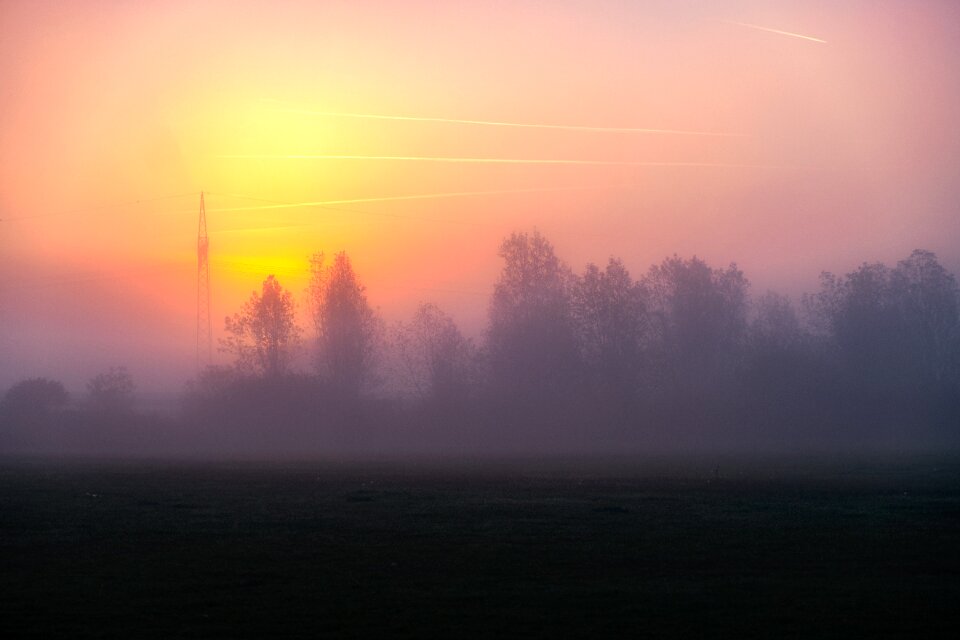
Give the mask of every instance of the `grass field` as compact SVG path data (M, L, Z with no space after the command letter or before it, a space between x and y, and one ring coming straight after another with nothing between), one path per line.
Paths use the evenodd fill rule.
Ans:
M728 457L566 460L318 462L312 463L2 460L0 466L0 631L1 637L193 637L442 636L605 637L610 636L789 637L954 636L960 596L960 459L940 455L893 458L746 458Z

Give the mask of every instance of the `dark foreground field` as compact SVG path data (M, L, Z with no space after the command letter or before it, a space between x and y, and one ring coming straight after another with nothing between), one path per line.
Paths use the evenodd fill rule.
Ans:
M526 462L240 463L74 462L30 460L0 460L0 624L1 637L127 637L504 636L598 637L643 635L808 637L953 636L960 602L960 459L942 457L767 459L721 458Z

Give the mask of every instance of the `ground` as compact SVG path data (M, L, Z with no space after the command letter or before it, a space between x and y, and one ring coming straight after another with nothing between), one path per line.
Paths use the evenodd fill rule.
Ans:
M589 637L661 635L762 637L951 636L958 630L952 619L960 594L960 457L918 456L751 457L733 456L542 460L216 462L102 461L8 459L0 461L0 629L2 637L206 637L426 636Z

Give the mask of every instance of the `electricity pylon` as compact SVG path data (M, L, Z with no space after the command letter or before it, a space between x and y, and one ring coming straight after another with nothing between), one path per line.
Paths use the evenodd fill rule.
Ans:
M206 225L204 196L201 191L197 249L198 263L197 286L197 335L196 354L198 370L212 363L212 331L210 311L210 291L208 253L209 244Z

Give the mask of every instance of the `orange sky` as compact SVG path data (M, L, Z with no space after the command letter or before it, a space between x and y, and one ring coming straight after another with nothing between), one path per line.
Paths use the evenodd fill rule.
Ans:
M620 255L637 276L668 254L699 255L717 265L738 261L758 292L774 287L793 293L814 288L819 270L849 271L865 260L893 263L918 247L934 250L955 273L960 265L960 125L960 6L950 2L603 2L144 2L0 2L0 389L24 376L47 375L75 382L109 365L127 363L144 385L177 386L193 363L198 192L205 190L210 232L214 331L271 272L299 295L305 284L306 259L313 252L346 250L387 319L403 318L421 299L437 302L472 332L482 327L489 292L499 267L495 247L508 232L539 227L574 268ZM595 161L620 164L494 163L276 157L316 155ZM662 129L670 133L586 130L350 117L343 113L582 127ZM238 211L276 203L321 202L462 192L476 195Z

